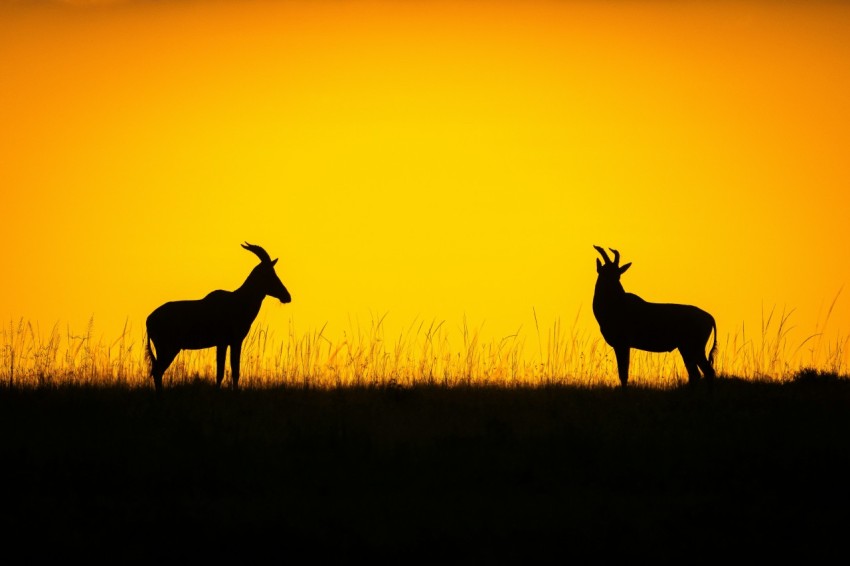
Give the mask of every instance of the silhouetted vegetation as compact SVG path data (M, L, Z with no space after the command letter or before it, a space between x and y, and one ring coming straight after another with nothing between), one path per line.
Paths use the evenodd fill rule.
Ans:
M151 388L87 385L0 389L0 438L4 499L1 528L8 553L22 551L28 563L50 558L106 558L112 563L214 560L281 562L380 560L396 563L523 562L550 556L559 564L586 557L601 562L614 558L672 560L797 558L814 559L845 550L847 480L850 475L850 379L802 370L796 379L781 383L719 377L712 387L647 388L547 386L537 387L347 387L331 389L284 387L218 391L210 379L174 386L158 399Z

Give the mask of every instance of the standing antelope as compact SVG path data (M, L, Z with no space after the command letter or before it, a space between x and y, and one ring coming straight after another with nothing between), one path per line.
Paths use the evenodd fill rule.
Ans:
M279 299L283 303L291 302L290 294L276 273L274 267L278 260L271 260L269 254L261 247L245 243L241 247L259 256L260 264L254 268L240 287L234 291L216 290L209 293L203 299L167 302L156 309L146 318L147 335L146 348L152 376L157 393L161 392L163 374L182 349L193 349L216 348L216 385L220 388L224 375L226 351L230 346L230 357L232 389L238 389L241 349L243 343L266 295Z
M604 260L603 265L597 257L596 261L598 274L593 299L593 311L604 339L615 351L619 377L622 387L627 385L631 348L653 352L669 352L678 349L684 361L690 385L700 380L700 369L708 382L715 377L713 363L717 350L717 335L716 322L712 315L694 306L678 304L648 302L633 293L626 293L619 278L632 264L619 265L620 255L617 250L611 249L614 255L613 263L602 247L594 246ZM705 353L705 348L713 330L714 342L708 358Z

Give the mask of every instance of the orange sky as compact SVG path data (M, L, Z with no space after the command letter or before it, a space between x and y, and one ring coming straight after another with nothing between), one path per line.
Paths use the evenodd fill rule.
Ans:
M167 299L199 298L214 288L236 289L257 260L238 246L247 239L280 258L277 271L294 296L290 306L267 300L260 317L277 328L292 320L304 331L327 324L333 334L387 313L388 329L405 328L416 318L468 324L496 337L534 328L533 311L545 328L558 318L597 331L590 310L595 274L595 244L618 248L633 267L622 279L626 288L652 301L695 303L716 315L722 340L743 327L757 335L763 309L793 310L791 342L798 343L818 329L830 303L850 279L850 206L850 6L841 2L457 1L153 1L48 3L24 0L0 5L0 237L4 243L1 318L82 327L91 316L104 336L118 335L125 320L140 334L146 314ZM850 334L850 299L844 290L827 327L840 338Z

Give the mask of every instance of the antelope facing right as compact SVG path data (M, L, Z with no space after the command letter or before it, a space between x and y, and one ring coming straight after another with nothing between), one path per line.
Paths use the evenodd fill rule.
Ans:
M648 302L634 294L625 292L619 278L632 264L619 265L620 253L612 248L614 256L613 262L602 247L594 246L604 260L604 264L597 258L597 278L593 300L593 311L604 339L615 351L619 377L622 387L627 385L631 348L653 352L670 352L677 348L683 359L690 385L700 380L700 370L707 381L713 380L716 374L713 365L717 350L717 335L716 322L712 315L697 307L690 305ZM707 358L704 351L713 330L714 342Z
M262 302L267 295L276 298L282 303L291 303L291 295L276 273L274 267L278 260L272 260L267 252L260 246L245 243L241 246L261 259L240 287L233 291L215 290L198 300L184 300L167 302L154 310L146 320L147 339L146 351L156 392L161 393L163 374L182 349L195 349L216 348L216 385L220 387L224 376L226 352L230 347L231 383L233 390L238 389L241 352L242 344L259 312Z

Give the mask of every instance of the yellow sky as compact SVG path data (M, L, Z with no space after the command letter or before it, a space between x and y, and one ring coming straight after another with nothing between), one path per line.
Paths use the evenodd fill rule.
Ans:
M469 324L497 337L533 327L533 311L545 327L558 318L596 329L589 309L595 278L595 244L618 248L633 266L623 280L626 289L653 301L695 303L716 315L721 337L759 325L763 307L792 310L800 341L815 330L829 304L850 280L850 196L850 6L840 2L458 1L226 1L0 3L0 236L3 246L0 317L80 326L92 316L105 336L117 334L126 320L141 333L145 316L165 300L201 297L213 288L236 289L257 260L238 246L247 239L280 258L277 271L294 296L290 306L267 300L261 316L275 326L293 318L303 331L326 324L332 333L388 312L387 324L403 328L416 318ZM850 296L840 295L828 328L842 337L850 333Z

